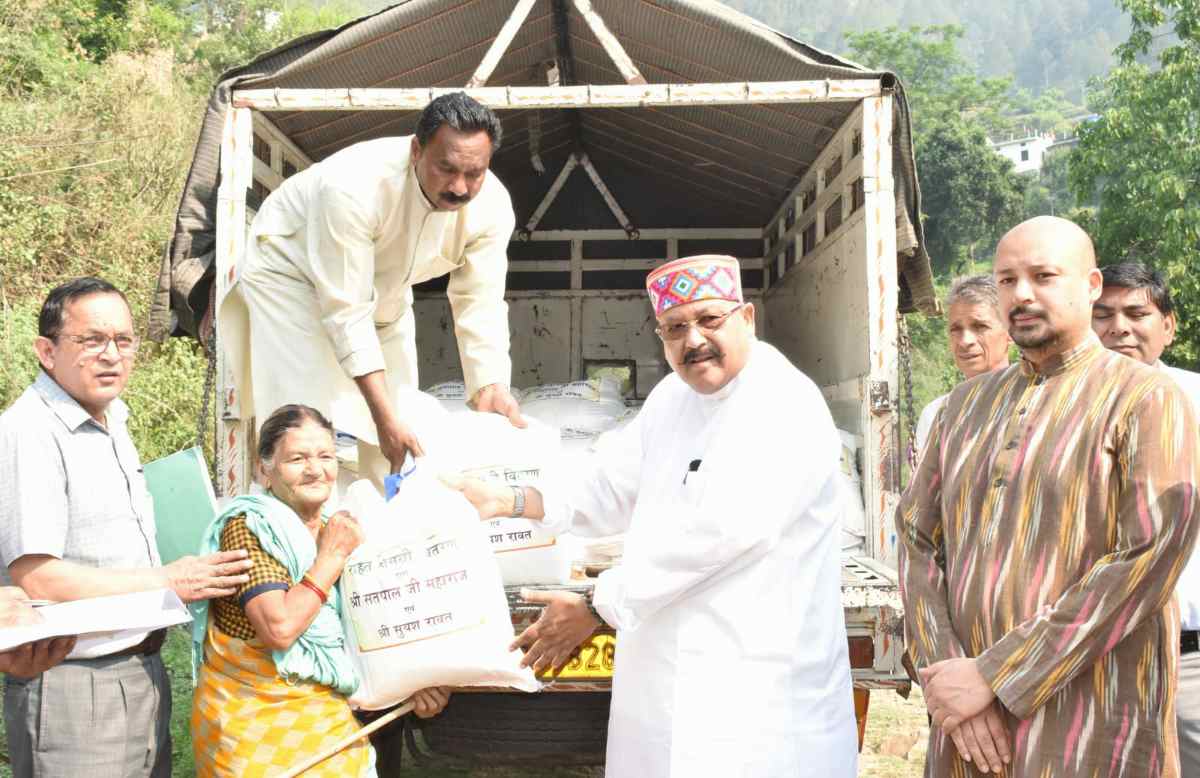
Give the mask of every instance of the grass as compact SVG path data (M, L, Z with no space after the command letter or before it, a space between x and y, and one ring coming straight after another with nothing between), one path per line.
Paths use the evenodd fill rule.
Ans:
M925 747L928 731L923 700L919 689L915 689L908 701L891 692L876 692L872 694L864 748L860 758L859 775L864 778L919 778L923 772ZM171 628L162 655L171 675L173 704L171 726L173 742L173 775L177 778L194 778L195 772L190 738L191 686L189 627ZM547 778L600 778L603 774L602 768L493 768L462 765L445 758L435 758L419 768L408 761L400 774L402 778ZM907 758L879 753L888 741L905 741L916 739ZM11 770L4 763L0 768L0 778L11 778ZM0 750L8 751L0 731Z

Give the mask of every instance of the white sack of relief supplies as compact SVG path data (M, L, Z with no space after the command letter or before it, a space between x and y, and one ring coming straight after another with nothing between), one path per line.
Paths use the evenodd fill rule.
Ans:
M525 389L521 395L521 410L524 415L559 429L564 448L568 451L588 449L600 434L612 428L626 409L620 391L620 383L609 377L561 384L549 384Z
M469 410L465 387L463 381L445 381L426 388L424 393L436 399L447 412L454 413L465 412Z
M540 687L531 670L519 668L522 652L508 650L514 633L499 570L476 512L463 496L438 481L435 466L421 459L415 472L404 480L396 497L385 505L371 486L354 486L348 507L362 518L366 540L347 561L340 582L347 650L361 680L358 690L349 698L352 707L373 710L394 706L420 689L436 686L501 686L536 692Z
M445 433L437 442L439 460L454 462L454 469L463 475L512 486L531 486L546 494L550 468L555 467L561 457L561 448L557 430L527 416L528 428L517 429L504 417L490 413L469 412L455 415L445 423ZM576 561L580 551L578 538L569 534L556 535L545 530L542 521L519 518L498 518L483 524L490 546L496 556L504 583L508 585L565 583L570 580L572 563Z

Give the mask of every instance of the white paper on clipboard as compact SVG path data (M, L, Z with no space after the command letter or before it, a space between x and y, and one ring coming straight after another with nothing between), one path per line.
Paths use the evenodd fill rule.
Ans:
M81 637L73 655L85 652L88 643L106 642L191 621L188 610L178 596L169 588L149 591L84 599L39 607L37 611L42 618L41 623L0 629L0 651L6 651L29 642L60 636L77 635Z

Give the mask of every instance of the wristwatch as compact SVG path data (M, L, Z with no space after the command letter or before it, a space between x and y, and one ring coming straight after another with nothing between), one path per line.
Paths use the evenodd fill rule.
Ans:
M525 497L524 488L520 486L511 486L510 488L513 490L514 502L512 517L523 517L525 510Z

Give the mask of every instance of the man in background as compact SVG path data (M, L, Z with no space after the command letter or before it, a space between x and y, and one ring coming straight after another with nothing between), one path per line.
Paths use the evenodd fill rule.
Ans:
M1092 309L1092 328L1107 348L1165 372L1193 402L1194 407L1200 410L1200 374L1165 365L1161 360L1162 353L1174 340L1177 324L1175 310L1169 289L1159 273L1138 263L1129 262L1102 268L1104 290ZM1181 623L1179 681L1176 703L1181 764L1184 776L1200 776L1200 554L1193 552L1176 586Z
M946 299L949 345L954 362L967 380L1009 365L1008 348L1011 341L998 309L998 294L995 282L991 275L983 274L958 278L953 281ZM918 455L923 451L935 417L947 398L948 393L931 401L921 412L914 436L914 454Z

